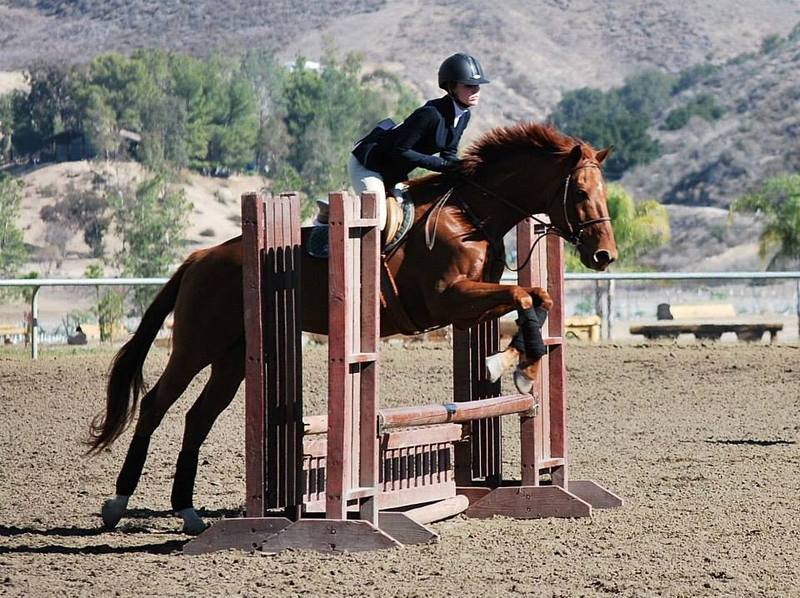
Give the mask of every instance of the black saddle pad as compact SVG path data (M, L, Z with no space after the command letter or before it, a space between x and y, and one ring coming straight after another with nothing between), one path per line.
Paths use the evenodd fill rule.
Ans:
M329 228L327 224L318 224L313 226L308 238L306 245L306 252L312 257L326 260L329 256ZM385 246L382 251L384 253L392 249L401 241L413 224L414 212L414 206L409 200L402 202L401 206L403 213L403 221L393 239L387 241Z
M311 257L325 259L329 258L329 237L327 224L318 224L313 227L306 243L306 251Z

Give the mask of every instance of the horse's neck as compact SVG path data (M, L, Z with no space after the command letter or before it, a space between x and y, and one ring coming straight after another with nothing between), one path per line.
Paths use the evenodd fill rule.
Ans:
M539 159L536 164L527 164L506 169L498 169L493 173L486 173L476 181L481 188L465 186L468 204L489 234L501 238L529 214L546 213L563 181L562 166L551 159Z

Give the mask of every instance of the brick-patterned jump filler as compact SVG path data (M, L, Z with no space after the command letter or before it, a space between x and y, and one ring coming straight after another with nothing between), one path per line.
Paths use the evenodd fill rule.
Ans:
M621 499L591 481L568 481L565 386L562 240L553 236L538 244L533 258L518 276L523 286L546 286L556 302L543 333L549 348L535 395L500 395L500 385L487 380L484 358L499 349L499 328L496 320L454 334L454 404L379 409L379 236L375 195L366 192L360 200L340 193L330 194L329 323L329 388L328 415L303 418L300 281L301 250L298 197L287 194L265 200L254 193L242 196L246 354L246 518L221 520L183 548L193 554L229 548L270 551L299 547L325 551L361 551L434 541L439 537L423 524L465 511L469 517L487 517L497 514L519 518L590 516L592 508L621 506ZM521 481L507 480L503 477L501 415L519 414L521 443ZM527 256L534 234L531 220L518 225L518 255Z

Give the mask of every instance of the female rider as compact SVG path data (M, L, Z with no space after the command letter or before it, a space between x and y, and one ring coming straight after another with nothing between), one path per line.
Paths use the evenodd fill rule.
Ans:
M392 189L397 183L407 180L409 173L418 167L438 172L445 172L458 166L457 150L459 142L470 118L469 109L479 103L480 85L489 83L479 62L468 54L458 53L449 57L442 62L438 72L438 85L447 93L443 97L429 101L417 109L400 124L389 128L382 123L357 143L350 157L348 169L352 185L357 194L367 191L375 192L378 197L380 229L386 222L385 189ZM390 127L394 124L388 121Z

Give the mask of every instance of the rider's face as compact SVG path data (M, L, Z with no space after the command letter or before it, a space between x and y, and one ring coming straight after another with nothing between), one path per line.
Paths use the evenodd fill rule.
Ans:
M456 99L463 105L470 107L478 105L480 96L480 85L472 85L461 83L457 83L454 92Z

